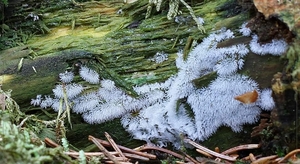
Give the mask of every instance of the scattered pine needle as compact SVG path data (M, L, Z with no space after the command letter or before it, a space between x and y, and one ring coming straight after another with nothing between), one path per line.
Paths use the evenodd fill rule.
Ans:
M84 152L84 154L88 160L93 156L101 157L101 162L103 159L103 163L129 164L136 163L144 161L145 162L152 160L156 160L156 156L152 154L144 151L154 150L162 152L173 156L181 160L175 161L178 163L185 163L198 164L203 163L203 158L199 162L199 158L194 159L194 158L183 152L179 154L170 150L159 147L146 144L134 149L132 149L119 145L117 145L110 135L105 132L105 135L108 141L103 140L94 137L90 135L88 138L91 141L99 148L101 152ZM238 151L258 148L261 146L258 144L250 144L237 146L229 149L220 153L214 151L204 147L193 141L185 137L184 141L192 145L196 148L196 151L202 154L217 163L232 163L237 160L238 156L234 157L227 155L232 155L237 153ZM247 162L252 164L256 164L273 163L278 164L286 162L294 157L300 152L300 148L290 152L284 157L280 158L276 155L274 155L259 158L257 155L256 157L251 153L245 158L239 160ZM79 152L72 150L63 153L73 158L78 159L80 154ZM45 142L48 146L53 147L59 147L60 145L48 138L45 138ZM109 147L114 149L114 151L109 151L104 147ZM207 161L211 161L208 158Z

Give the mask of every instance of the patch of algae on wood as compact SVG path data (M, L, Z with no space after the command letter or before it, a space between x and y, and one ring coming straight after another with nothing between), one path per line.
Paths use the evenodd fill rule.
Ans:
M178 50L185 45L186 40L189 35L193 35L196 40L204 37L208 34L201 34L192 20L181 24L174 23L174 20L168 20L164 14L153 15L148 19L134 20L130 17L126 16L130 11L124 11L124 15L117 15L115 12L120 8L108 9L109 13L103 12L99 15L93 11L98 10L91 5L86 5L80 14L70 14L67 19L60 11L56 16L65 22L72 21L71 17L75 17L78 22L82 22L88 14L91 9L93 18L89 17L89 20L93 20L97 15L99 19L98 22L105 18L107 23L103 25L95 25L95 20L92 26L85 24L75 24L73 31L71 26L65 27L60 26L53 29L50 35L35 38L29 41L29 44L32 48L39 56L61 50L74 48L81 49L91 52L103 60L108 69L111 69L125 78L131 83L136 84L139 80L132 78L132 72L147 72L151 71L156 76L163 75L153 79L158 80L164 80L176 72L176 68L174 64L175 54ZM226 1L212 1L201 5L195 5L195 14L202 17L208 22L204 24L206 29L213 29L215 23L222 19L221 12L214 9ZM148 60L159 51L163 51L170 54L174 54L166 61L161 64L157 64ZM139 28L125 28L131 23L135 21L139 21ZM189 12L184 8L182 17L189 17ZM47 22L52 16L44 21ZM67 10L66 13L71 12Z
M1 74L0 78L2 79L3 90L13 89L12 95L19 104L26 104L31 101L29 99L36 97L37 94L48 94L53 88L55 84L58 80L58 74L66 70L69 66L68 59L84 58L88 58L92 55L84 51L76 51L66 50L64 51L50 54L39 57L34 59L26 58L23 61L22 67L20 71L17 71L17 63L18 59L9 67L5 67L8 69L0 70Z

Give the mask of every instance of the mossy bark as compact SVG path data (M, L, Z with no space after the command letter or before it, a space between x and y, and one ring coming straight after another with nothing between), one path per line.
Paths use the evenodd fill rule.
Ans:
M12 89L13 96L21 105L25 105L32 98L37 94L50 94L60 72L64 72L67 68L73 66L70 61L75 62L82 59L85 64L89 60L94 60L106 68L109 72L113 72L115 76L110 78L123 79L126 84L122 84L128 89L132 85L140 85L145 83L162 81L174 74L177 70L174 63L176 56L176 52L184 47L189 36L193 37L194 40L199 40L207 35L200 32L197 27L194 21L190 19L189 12L182 6L181 10L183 14L179 17L185 18L185 22L177 23L172 20L167 20L165 11L167 4L162 8L161 12L154 12L149 19L144 19L146 11L147 1L139 1L132 4L124 4L120 1L109 2L105 1L100 1L86 2L74 4L67 2L60 2L56 4L36 1L42 7L32 10L33 1L27 1L30 7L17 8L19 13L26 17L25 22L17 27L22 29L27 27L33 33L32 29L25 25L35 26L39 29L46 28L50 30L43 31L39 31L40 35L36 35L27 39L24 46L0 52L1 60L6 64L1 64L0 69L3 87L5 89ZM224 20L224 15L227 11L220 8L227 1L211 1L206 3L200 3L193 6L196 15L203 17L207 22L204 26L208 33L211 29L221 28L221 26L216 24L221 20L229 28L236 27L249 18L246 12L232 18ZM162 63L155 63L150 60L156 52L163 52L170 54L169 59ZM28 14L33 13L36 15L43 26L36 26L37 22L32 20ZM7 17L21 21L21 17L16 14ZM15 25L9 18L6 21L8 25ZM83 52L90 55L77 56ZM18 64L22 64L22 68L18 70ZM116 13L122 8L122 14ZM234 19L235 24L225 22L230 22ZM48 33L43 35L42 32ZM22 12L26 8L27 10Z

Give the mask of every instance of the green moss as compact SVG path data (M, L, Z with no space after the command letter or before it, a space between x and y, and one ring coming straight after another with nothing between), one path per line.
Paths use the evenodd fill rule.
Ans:
M31 136L29 131L25 130L21 131L18 127L12 124L8 121L3 121L3 119L0 123L0 133L1 137L0 148L0 155L1 163L40 163L52 160L52 156L46 155L45 151L45 147L40 143L40 145L36 145L31 142L32 136Z
M45 144L41 140L35 133L40 133L41 129L46 126L43 121L39 120L33 115L27 116L21 112L17 103L11 98L10 91L6 92L0 89L0 94L5 95L5 110L0 110L0 115L1 119L0 124L0 140L1 138L0 147L0 163L29 163L38 164L46 162L52 163L65 162L76 163L70 157L66 156L60 148L46 148Z

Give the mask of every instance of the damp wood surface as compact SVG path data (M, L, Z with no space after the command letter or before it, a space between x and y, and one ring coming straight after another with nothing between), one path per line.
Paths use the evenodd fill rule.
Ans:
M43 33L34 35L27 39L22 49L13 48L14 53L10 53L8 49L0 52L3 63L0 67L1 76L4 89L12 89L14 98L18 101L25 102L31 99L33 95L40 94L49 94L57 81L58 75L73 65L70 61L75 62L83 59L85 63L89 57L78 57L77 53L84 51L92 55L98 61L100 60L107 69L114 72L129 85L141 85L146 83L159 82L165 80L178 71L175 65L176 54L179 50L184 48L188 37L192 36L194 40L200 42L212 29L217 30L223 27L217 24L221 21L228 28L236 28L250 17L245 13L224 20L224 15L228 12L220 7L227 1L212 1L205 3L198 3L194 4L194 11L197 16L201 16L205 21L204 27L208 33L201 33L192 19L187 19L187 21L179 24L172 20L167 19L165 11L158 13L153 13L149 19L144 18L146 11L147 1L139 1L134 4L125 4L121 1L107 2L109 1L94 1L92 2L84 2L77 6L69 3L47 4L35 11L43 25L49 30ZM169 53L169 59L161 63L156 63L150 60L157 52ZM189 12L182 6L182 17L189 18ZM24 68L17 70L17 66L21 59L24 58L23 63ZM19 79L23 77L27 77L26 81L22 81L22 85L18 84ZM22 19L12 14L11 19ZM36 83L39 78L44 79L42 83ZM35 23L31 18L27 18L26 21ZM30 13L33 9L29 9L24 14ZM117 14L119 9L123 9L121 14ZM136 23L138 27L130 27ZM137 16L135 12L141 10ZM236 19L233 26L232 19ZM43 63L36 66L35 63ZM36 93L39 89L42 93ZM18 94L19 90L24 93ZM36 88L34 90L30 89L32 87ZM31 5L30 0L27 4Z

